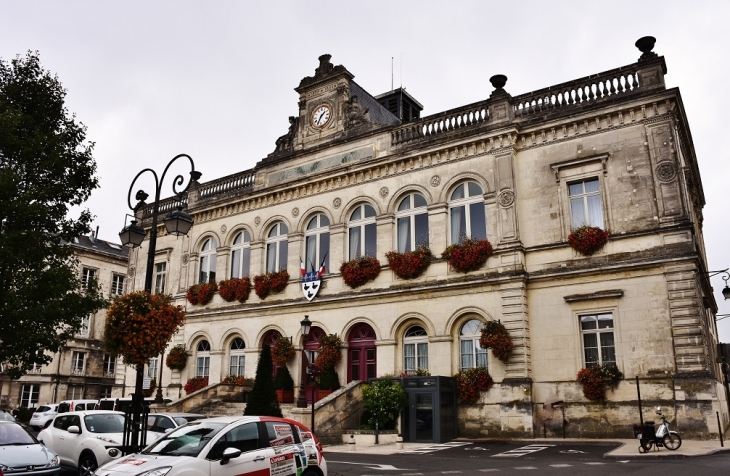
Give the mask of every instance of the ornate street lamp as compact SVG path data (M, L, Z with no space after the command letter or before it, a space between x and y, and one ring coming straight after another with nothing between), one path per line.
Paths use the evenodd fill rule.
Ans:
M187 191L191 183L198 180L202 174L196 171L191 157L186 154L179 154L168 163L159 179L157 173L150 168L146 168L139 172L131 183L128 195L128 207L135 213L146 208L145 200L149 196L142 190L137 191L135 198L138 202L136 206L132 207L131 194L137 179L146 172L151 172L155 181L155 197L152 206L152 213L144 290L151 293L154 268L160 196L162 184L171 165L180 158L187 158L191 165L190 179L187 184L181 191L176 188L185 182L183 175L178 175L173 179L172 190L174 194L180 196ZM136 451L145 445L146 435L141 432L141 417L143 410L143 366L138 365L136 371L135 390L132 403L132 423L131 444L132 450ZM176 235L187 234L193 223L191 216L182 211L182 206L178 206L176 210L168 214L164 220L167 233ZM119 234L123 246L136 247L142 245L146 232L133 220ZM158 385L156 402L163 403L161 373ZM160 362L161 367L162 361L163 353Z
M311 328L311 322L308 318L308 315L305 315L304 320L300 321L302 338L302 352L301 373L299 391L298 399L296 404L297 408L307 408L307 402L304 386L307 379L306 366L305 362L306 360L306 354L305 349L307 336L309 335Z

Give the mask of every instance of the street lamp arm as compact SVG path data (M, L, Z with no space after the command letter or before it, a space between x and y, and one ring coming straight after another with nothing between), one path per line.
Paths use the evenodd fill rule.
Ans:
M159 190L159 186L160 182L157 175L155 171L149 168L145 168L136 175L131 184L128 192L128 196L127 200L129 209L135 211L136 205L133 207L131 199L132 195L132 191L137 180L140 176L146 172L150 172L153 174L155 182L155 191ZM140 189L135 196L135 199L138 199L140 193L146 195L143 190Z
M195 168L193 160L189 155L185 154L179 154L172 159L168 164L163 172L162 176L160 180L160 186L164 180L170 166L178 159L183 157L188 159L190 163L191 169L191 175L190 179L187 184L182 190L178 191L177 187L185 183L185 179L182 174L178 175L174 178L172 187L174 195L177 195L186 192L192 182L193 178L193 174L195 173Z

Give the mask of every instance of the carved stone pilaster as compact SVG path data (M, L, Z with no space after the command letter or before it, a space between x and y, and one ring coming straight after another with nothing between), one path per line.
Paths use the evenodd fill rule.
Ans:
M529 321L525 279L521 280L503 284L500 288L501 296L501 321L509 333L514 345L509 361L506 365L505 378L530 378L531 366L530 335L529 330Z

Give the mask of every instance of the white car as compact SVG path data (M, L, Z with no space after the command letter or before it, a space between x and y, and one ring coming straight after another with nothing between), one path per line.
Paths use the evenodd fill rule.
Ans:
M48 423L50 423L57 414L58 404L49 404L45 405L42 405L35 410L30 419L29 424L32 428L38 430L46 427Z
M276 475L327 476L327 467L320 444L310 431L299 422L283 418L256 416L236 416L211 418L194 421L177 428L138 453L115 460L98 468L94 476L221 476Z
M156 438L160 438L174 429L186 423L206 418L206 415L191 413L172 413L165 412L161 413L149 413L147 419L147 431L154 434Z
M57 415L51 424L38 434L38 439L59 456L61 465L78 471L79 476L90 476L98 466L122 456L123 434L125 418L123 412L96 410L63 413ZM149 436L147 441L154 440L155 436Z

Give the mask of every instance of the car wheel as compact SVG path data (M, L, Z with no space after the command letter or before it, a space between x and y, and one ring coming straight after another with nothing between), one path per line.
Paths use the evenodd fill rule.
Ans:
M96 459L94 455L90 453L83 453L79 461L78 468L78 476L91 476L97 468L98 466Z

